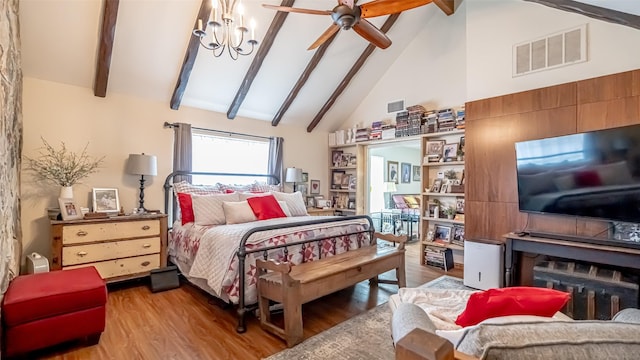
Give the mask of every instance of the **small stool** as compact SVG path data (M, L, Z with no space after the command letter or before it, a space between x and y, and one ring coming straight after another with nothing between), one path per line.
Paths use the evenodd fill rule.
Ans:
M90 343L97 344L105 326L107 292L104 280L100 276L94 266L80 268L19 276L10 282L8 289L3 300L2 313L3 335L3 356L11 356L25 353L75 339L88 338Z

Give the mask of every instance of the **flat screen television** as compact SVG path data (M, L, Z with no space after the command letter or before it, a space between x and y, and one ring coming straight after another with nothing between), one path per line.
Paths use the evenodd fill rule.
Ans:
M519 210L525 212L578 216L606 220L633 223L640 223L640 125L628 126L515 143Z

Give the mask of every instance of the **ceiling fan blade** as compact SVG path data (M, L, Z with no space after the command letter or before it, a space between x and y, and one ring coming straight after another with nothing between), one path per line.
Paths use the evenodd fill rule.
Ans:
M382 31L377 28L371 23L365 19L361 19L357 24L352 27L354 31L377 47L384 49L388 48L392 42Z
M335 24L332 24L314 43L306 50L311 50L316 48L323 44L326 41L337 32L340 28L341 27Z
M362 14L361 18L368 18L392 14L401 12L431 3L433 0L376 0L362 5L360 6Z
M274 10L286 12L297 13L311 14L318 15L329 15L332 13L331 10L317 10L309 9L297 8L282 6L278 6L266 4L262 4L263 7Z

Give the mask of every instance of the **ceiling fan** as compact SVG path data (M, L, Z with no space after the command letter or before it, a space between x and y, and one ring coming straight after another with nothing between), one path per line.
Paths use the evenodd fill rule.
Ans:
M263 4L263 7L279 11L295 13L300 13L318 15L330 15L334 23L308 48L309 51L320 46L332 36L341 28L345 30L352 29L362 37L377 47L384 49L388 48L392 42L383 32L365 18L368 18L393 14L428 4L433 0L376 0L360 5L356 5L354 0L338 0L338 5L331 10L316 10Z

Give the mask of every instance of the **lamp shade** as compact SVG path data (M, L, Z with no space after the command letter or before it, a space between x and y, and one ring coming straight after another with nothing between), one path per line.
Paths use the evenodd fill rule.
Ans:
M291 183L302 182L302 169L298 168L286 168L285 182Z
M397 191L397 187L395 183L396 182L384 182L383 185L383 191L386 192L393 192Z
M151 155L147 155L143 154L129 154L129 156L126 170L128 174L156 176L157 174L157 160L156 156Z

